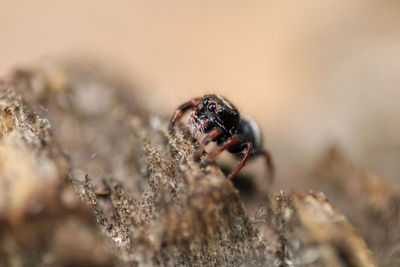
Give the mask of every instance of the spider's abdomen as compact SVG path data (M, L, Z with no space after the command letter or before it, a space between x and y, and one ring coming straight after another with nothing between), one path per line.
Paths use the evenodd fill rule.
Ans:
M252 119L244 115L241 120L237 132L238 137L239 135L239 142L234 145L228 149L228 151L239 156L243 153L246 146L246 143L251 142L253 146L251 155L254 156L260 153L262 149L262 139L259 127Z

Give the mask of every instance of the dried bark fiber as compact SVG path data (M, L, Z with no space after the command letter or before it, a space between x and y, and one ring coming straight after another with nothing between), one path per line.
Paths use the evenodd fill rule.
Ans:
M216 165L201 166L191 159L197 144L180 124L172 135L166 132L167 118L160 116L162 110L155 108L147 110L142 104L140 94L117 79L92 67L69 63L48 62L36 70L17 71L9 83L1 85L0 196L0 265L5 266L145 266L149 265L232 266L375 266L371 254L362 238L345 217L320 194L306 194L294 193L289 195L270 193L264 195L262 207L254 216L247 215L237 190Z

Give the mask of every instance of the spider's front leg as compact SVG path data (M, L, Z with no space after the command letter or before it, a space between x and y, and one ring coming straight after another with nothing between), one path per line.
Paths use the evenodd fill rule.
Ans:
M199 161L204 151L206 146L215 138L220 135L222 131L218 128L219 129L214 129L205 136L196 152L195 152L194 156L194 160L197 161Z
M185 103L178 107L171 119L169 124L168 131L170 134L173 130L173 127L176 121L180 119L182 116L187 110L195 108L198 105L202 103L202 98L195 98Z
M248 142L246 145L245 153L243 157L234 170L228 176L229 179L232 179L245 165L247 161L251 155L253 147L252 143Z
M234 135L223 143L223 144L210 153L205 160L208 163L212 162L212 160L222 152L230 147L234 145L239 141L239 137L236 135ZM251 142L249 142L245 144L246 146L243 158L241 160L231 174L228 175L228 178L231 179L244 167L252 152L253 146Z
M228 139L220 146L215 149L209 154L207 156L205 160L206 163L211 163L214 159L216 157L225 150L230 147L234 145L239 141L239 138L236 134Z

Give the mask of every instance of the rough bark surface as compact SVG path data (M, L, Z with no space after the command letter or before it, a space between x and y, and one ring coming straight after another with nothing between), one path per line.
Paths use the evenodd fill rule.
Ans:
M362 237L342 213L320 193L258 193L258 199L261 206L254 215L247 213L238 191L216 165L203 166L193 161L193 154L198 144L181 124L172 135L166 132L167 118L161 115L163 109L145 109L141 94L111 75L100 71L93 67L70 63L48 62L35 70L21 70L16 72L7 84L1 84L0 195L0 264L6 266L142 266L153 265L218 266L375 266L372 255ZM384 209L395 208L387 220L398 226L399 204L386 201ZM394 264L400 261L392 254L387 263ZM398 241L398 232L389 245L392 249ZM318 176L324 170L318 170L312 177ZM368 244L374 248L375 238Z

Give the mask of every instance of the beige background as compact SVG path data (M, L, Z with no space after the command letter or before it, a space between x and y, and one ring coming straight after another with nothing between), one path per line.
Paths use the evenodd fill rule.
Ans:
M70 56L91 58L124 72L139 88L157 96L150 104L165 105L166 113L171 113L176 106L189 98L209 92L217 92L228 97L244 112L254 117L260 123L266 138L265 143L272 152L278 165L279 181L290 179L301 172L306 173L313 163L331 144L336 144L356 163L379 174L395 183L400 177L400 1L337 0L319 1L182 1L56 1L50 0L22 1L0 0L0 71L1 77L19 65L32 65L49 56Z

